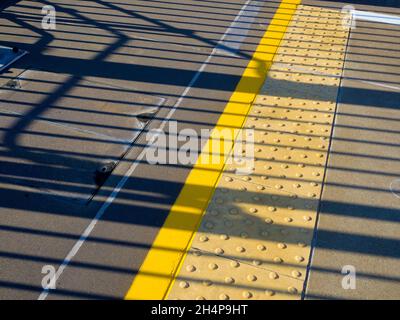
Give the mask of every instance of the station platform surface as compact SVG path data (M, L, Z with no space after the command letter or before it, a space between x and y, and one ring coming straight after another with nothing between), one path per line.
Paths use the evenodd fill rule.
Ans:
M0 299L257 299L400 299L400 166L399 162L400 128L400 3L396 1L315 1L311 0L255 1L82 1L73 4L60 0L51 3L57 10L57 29L43 31L41 8L49 2L25 1L6 1L2 9L1 46L17 46L29 53L0 75L0 236ZM145 160L149 148L146 133L159 128L177 131L211 129L211 135L199 146L194 164L152 164ZM243 134L251 140L254 155L243 162L227 162ZM226 130L231 138L226 149L216 155L218 162L203 161L214 155L213 141L220 139L219 130ZM55 266L56 289L42 286L45 266ZM101 175L101 168L111 168L109 175ZM246 155L248 144L239 151ZM168 126L177 120L176 129Z

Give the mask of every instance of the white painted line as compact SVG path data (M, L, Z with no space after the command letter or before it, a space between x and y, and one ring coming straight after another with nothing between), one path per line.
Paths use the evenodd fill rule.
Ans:
M373 12L354 10L352 13L354 19L381 23L397 25L400 25L400 18L399 16L383 14L379 13Z
M395 90L398 91L400 91L400 87L396 86L393 86L385 84L379 82L369 81L361 80L361 82L376 86L382 87Z
M398 198L400 199L400 179L396 179L392 181L390 185L390 189L393 195Z
M94 228L105 212L115 199L129 178L133 173L142 159L143 159L150 145L148 144L142 151L125 174L107 199L103 204L91 222L81 235L79 239L74 245L65 258L54 276L54 280L56 283L68 265L69 265L73 258L78 252L86 240L90 235ZM182 94L161 124L159 130L164 129L169 120L199 78L201 74L205 69L212 58L217 53L218 44L222 43L226 37L230 29L228 28L227 30L221 38L216 46L208 57L200 67ZM45 300L49 293L49 288L45 287L39 296L37 300ZM252 0L247 0L242 9L231 25L235 23L239 15L243 14L244 10Z
M8 61L6 58L7 58L7 54L3 53L4 54L0 53L0 72L1 72L15 62L27 54L28 52L24 50L20 50L17 54L13 54L16 56L12 58L12 59ZM0 47L0 51L8 51L12 52L12 48L1 46ZM6 61L2 62L3 58Z
M262 4L260 1L247 1L227 31L224 40L218 44L216 49L218 54L222 54L232 56L236 56L242 43L246 37L252 24L261 8Z

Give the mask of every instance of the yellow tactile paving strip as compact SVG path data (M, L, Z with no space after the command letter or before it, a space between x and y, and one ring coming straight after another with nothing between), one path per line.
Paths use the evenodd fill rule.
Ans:
M348 32L342 25L342 12L308 6L299 6L281 45L264 86L253 105L245 127L255 129L255 164L253 173L247 176L235 175L235 164L227 165L186 258L167 299L299 299L303 289L323 179L343 63Z

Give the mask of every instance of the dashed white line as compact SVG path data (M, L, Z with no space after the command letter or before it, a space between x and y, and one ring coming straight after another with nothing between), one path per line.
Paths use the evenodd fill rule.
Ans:
M253 1L253 3L249 3L249 6L243 7L227 31L227 35L223 41L218 44L216 49L218 54L223 54L227 55L236 56L241 44L244 40L248 33L251 25L255 19L261 7L260 1ZM245 15L242 14L248 9L248 13Z
M376 86L390 89L398 91L400 91L400 87L396 86L389 85L378 82L370 81L360 80L361 82Z

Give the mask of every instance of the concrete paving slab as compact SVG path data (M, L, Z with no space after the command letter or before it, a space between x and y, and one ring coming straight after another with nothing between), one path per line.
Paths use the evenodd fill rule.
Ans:
M111 170L115 167L145 127L146 122L141 120L140 114L156 114L165 99L133 92L120 92L119 88L115 88L102 84L79 81L65 94L57 94L55 98L52 92L59 92L70 79L69 75L27 70L18 77L8 82L0 93L2 104L0 110L3 115L2 122L4 147L9 150L8 159L13 156L16 161L3 166L3 173L12 175L19 183L27 183L53 195L61 195L63 200L67 201L69 197L84 204L90 200L104 181L96 175L102 166L112 162ZM19 169L16 162L22 165ZM22 178L25 174L29 178Z
M310 271L306 294L306 299L400 299L399 221L399 200L390 190L391 183L397 179L400 168L398 147L400 142L398 125L400 92L393 87L399 84L398 69L399 61L395 52L399 50L398 42L400 29L396 26L357 21L357 26L351 32L344 71L338 102L334 133L321 202L318 226L315 237L315 247L310 266ZM345 266L353 266L356 273L356 287L351 289L342 286L342 282L348 271L343 271ZM378 12L387 8L356 5L356 8ZM393 15L400 12L398 2L381 2L393 7Z
M41 27L41 8L46 1L11 1L2 13L1 21L4 45L16 45L31 52L29 57L20 61L9 73L0 75L2 86L29 68L41 74L48 73L65 78L55 80L63 83L64 88L44 82L36 92L24 92L25 96L1 105L6 110L37 111L34 118L49 117L64 121L85 122L79 129L97 128L100 122L103 126L95 132L124 138L133 134L122 129L132 124L132 117L127 117L123 125L118 117L111 119L99 113L99 118L84 118L75 112L76 95L83 96L81 100L87 111L93 112L95 108L105 111L110 107L85 103L97 98L116 100L115 108L128 114L129 108L120 100L144 100L154 104L161 97L166 99L156 118L148 126L156 128L172 109L179 98L241 9L245 1L237 0L208 2L148 1L82 1L74 3L61 0L54 1L58 14L57 29L44 31ZM60 279L57 292L52 292L49 298L82 298L123 297L191 168L172 165L152 166L141 162L121 191ZM42 266L47 263L58 267L135 160L146 141L143 136L139 136L135 143L87 207L57 200L48 194L1 176L1 236L11 240L1 248L0 264L8 267L0 269L1 287L0 295L4 297L23 298L37 298L41 292ZM240 49L240 57L213 57L171 119L180 119L179 128L191 127L198 131L205 127L212 127L216 122L277 5L278 1L265 3ZM61 139L55 148L79 148L89 162L104 157L100 148L89 152L77 142L64 147ZM37 108L49 93L53 95L52 107L42 111ZM20 164L3 144L0 155L9 162ZM86 133L67 130L61 134L78 137L82 140L92 137ZM29 172L21 169L22 179L27 179ZM59 176L63 185L71 177ZM40 130L56 132L46 126ZM13 122L4 120L8 127ZM46 150L53 147L46 143Z
M56 100L50 98L53 92L60 90L70 79L70 75L27 70L7 84L0 94L2 105L1 109L29 116L33 113L39 113L36 109L44 109L37 118L33 115L32 120L36 119L63 126L67 129L84 132L96 135L100 138L108 138L117 142L133 142L142 130L144 125L137 116L148 113L156 113L161 106L165 99L160 97L136 93L134 88L127 89L110 86L105 83L95 83L82 80L75 84L67 93L58 95Z

